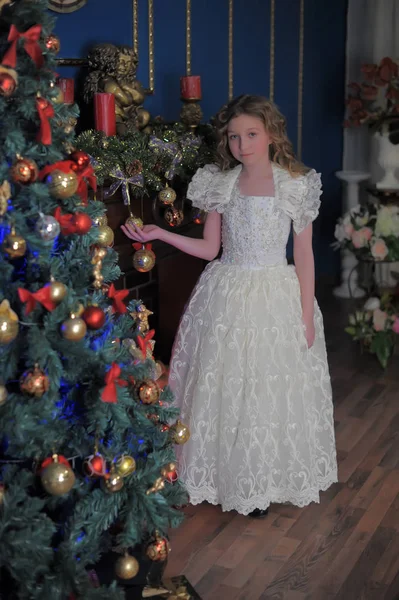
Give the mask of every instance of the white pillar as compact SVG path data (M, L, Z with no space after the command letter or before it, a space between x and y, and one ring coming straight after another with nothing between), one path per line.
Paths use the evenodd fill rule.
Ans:
M334 296L342 298L360 298L364 296L365 292L362 288L358 287L358 274L355 268L357 264L357 260L353 253L348 250L344 250L341 254L342 259L341 266L341 284L333 290ZM339 171L335 173L336 177L347 184L344 196L343 211L343 215L359 204L359 183L370 178L370 174L365 172L357 171Z

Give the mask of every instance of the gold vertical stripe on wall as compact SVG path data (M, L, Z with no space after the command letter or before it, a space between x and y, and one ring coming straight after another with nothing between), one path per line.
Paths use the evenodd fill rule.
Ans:
M186 0L186 75L189 76L191 75L191 0Z
M138 43L138 0L134 0L132 1L133 23L133 37L132 35L133 43L133 49L138 59L138 50L139 52Z
M229 6L228 29L228 95L230 101L233 97L233 0L229 0Z
M302 137L303 115L303 89L304 67L304 6L305 0L301 0L300 5L300 20L299 43L299 60L298 83L298 102L297 125L297 155L299 159L301 159L302 153Z
M151 92L155 91L154 90L154 13L153 0L148 0L148 25L149 47L149 87Z
M270 17L270 50L269 73L269 97L271 101L274 101L275 74L275 0L271 0Z

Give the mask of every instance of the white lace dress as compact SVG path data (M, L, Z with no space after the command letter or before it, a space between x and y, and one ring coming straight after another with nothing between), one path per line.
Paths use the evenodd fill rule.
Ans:
M187 487L192 505L206 501L243 514L268 507L271 502L281 503L288 502L300 506L319 501L319 493L337 480L337 469L331 389L321 312L315 300L316 339L311 349L307 347L301 313L300 287L294 267L286 264L286 246L292 222L298 233L317 216L321 191L320 178L314 171L294 181L287 172L274 165L275 197L244 197L239 194L237 182L240 166L226 175L212 165L199 170L191 183L188 194L198 208L223 212L223 256L210 263L201 276L183 316L174 346L169 381L181 410L182 419L191 429L191 440L179 449L179 475Z

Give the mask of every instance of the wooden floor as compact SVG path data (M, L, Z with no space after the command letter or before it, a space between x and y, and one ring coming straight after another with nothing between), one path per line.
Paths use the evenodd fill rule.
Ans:
M234 512L222 513L221 508L206 504L186 509L186 522L170 536L172 548L167 571L168 576L184 573L204 600L399 600L399 355L384 374L372 356L359 356L356 346L342 332L349 303L332 299L329 292L320 301L324 315L334 395L337 445L339 461L339 482L322 494L321 503L302 508L272 504L268 517L263 520L254 520Z

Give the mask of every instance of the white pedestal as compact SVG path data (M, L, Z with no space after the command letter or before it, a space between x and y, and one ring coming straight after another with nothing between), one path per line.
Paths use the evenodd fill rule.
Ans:
M357 265L357 260L353 254L349 250L342 251L341 276L341 284L333 290L334 296L342 298L360 298L365 296L365 291L358 286L358 275L356 267ZM344 215L359 204L359 183L370 178L370 174L365 172L357 171L339 171L335 173L338 178L346 183L346 188L344 197L343 210Z

